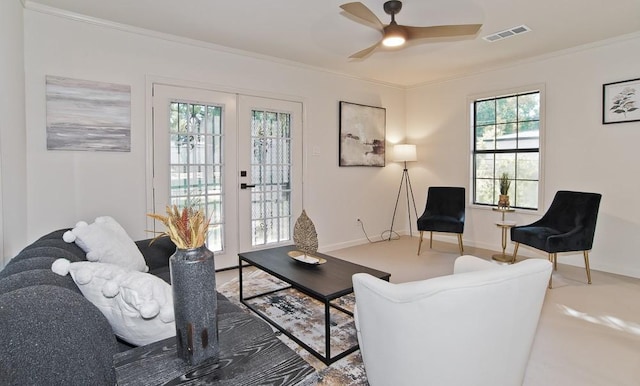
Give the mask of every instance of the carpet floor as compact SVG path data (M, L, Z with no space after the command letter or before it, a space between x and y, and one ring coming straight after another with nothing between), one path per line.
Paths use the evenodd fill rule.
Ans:
M625 386L640 386L640 308L637 303L640 298L640 279L607 273L592 269L593 284L587 285L584 266L572 266L561 264L564 259L560 258L561 263L553 274L553 289L547 291L523 386L563 385L600 386L608 385ZM449 239L454 242L443 242L444 236L434 237L433 249L424 246L421 254L417 256L418 237L404 236L397 240L365 244L331 251L322 251L335 257L390 273L392 283L399 283L447 275L453 273L453 264L459 253L454 237ZM321 380L320 385L353 385L366 384L362 363L358 351L328 367L316 366L321 374L328 374ZM465 246L465 253L491 260L491 255L498 252ZM218 288L238 276L237 270L216 273ZM594 265L598 258L595 254L592 258ZM540 258L546 259L545 254L539 254ZM513 250L510 244L508 254Z
M270 292L269 294L249 300L250 304L255 307L289 331L293 331L295 336L321 354L325 355L325 325L324 304L288 287L286 283L262 271L250 269L243 276L243 287L244 297ZM318 385L368 385L359 350L327 366L295 342L274 328L276 335L318 371ZM336 309L330 308L331 353L332 357L358 343L353 322L353 318ZM235 303L248 310L239 300L238 277L218 286L217 290ZM352 311L356 300L351 294L336 300L337 305Z

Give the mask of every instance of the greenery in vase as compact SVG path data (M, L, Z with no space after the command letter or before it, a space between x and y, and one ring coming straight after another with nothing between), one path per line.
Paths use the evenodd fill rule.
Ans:
M189 249L198 248L204 245L206 240L209 227L210 219L206 219L203 211L192 206L185 207L180 211L175 204L174 206L166 206L167 217L157 214L148 214L148 216L163 223L166 228L165 232L160 233L154 240L160 237L170 237L178 249Z
M503 195L508 195L509 188L511 183L508 173L507 174L506 172L501 175L499 183L500 185L500 194Z

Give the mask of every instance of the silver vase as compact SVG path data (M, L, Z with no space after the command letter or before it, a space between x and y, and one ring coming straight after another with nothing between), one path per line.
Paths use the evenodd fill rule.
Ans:
M217 300L215 274L214 254L204 246L192 249L179 249L169 258L175 318L177 356L192 366L212 358L218 359L219 349L217 319Z

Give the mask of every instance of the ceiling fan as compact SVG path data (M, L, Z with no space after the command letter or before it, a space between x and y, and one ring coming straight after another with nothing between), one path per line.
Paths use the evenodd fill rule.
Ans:
M340 6L345 12L353 16L358 20L364 21L366 25L370 25L379 30L382 34L382 39L373 45L350 56L349 58L361 59L369 55L380 46L391 47L397 47L403 45L406 41L430 38L452 37L476 34L483 24L470 24L417 27L400 25L395 21L395 15L399 13L402 8L402 1L393 0L391 1L386 1L383 6L385 12L391 16L391 21L388 25L384 25L370 9L360 2L353 2L344 4Z

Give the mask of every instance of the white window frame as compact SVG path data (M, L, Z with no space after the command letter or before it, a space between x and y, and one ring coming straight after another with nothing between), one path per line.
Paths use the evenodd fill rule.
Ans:
M540 92L539 133L539 165L538 198L537 209L522 209L518 208L518 210L536 214L544 213L545 209L543 206L544 202L545 169L544 164L545 160L546 116L546 88L544 83L540 83L512 88L474 94L467 97L467 114L469 125L468 131L469 135L469 205L473 208L490 209L495 206L487 205L474 204L475 191L474 178L475 174L474 167L474 143L475 139L474 108L474 103L479 100L509 95L538 91Z

